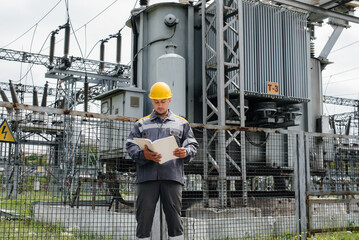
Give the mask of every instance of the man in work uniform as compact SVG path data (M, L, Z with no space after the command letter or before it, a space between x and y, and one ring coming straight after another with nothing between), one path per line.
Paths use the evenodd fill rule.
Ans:
M135 124L127 140L126 148L132 159L136 162L137 180L137 190L136 211L137 227L136 236L140 239L150 239L151 229L157 201L160 196L168 227L168 235L172 240L183 239L183 228L181 216L180 216L182 204L182 187L184 183L184 163L190 162L194 157L197 151L198 145L191 128L188 122L183 118L174 114L168 107L171 101L172 94L169 86L163 82L157 82L152 87L149 96L151 99L153 107L153 112L149 115L138 120ZM179 147L173 153L177 158L159 165L161 155L155 152L151 152L147 147L142 151L132 138L146 138L152 141L173 135Z

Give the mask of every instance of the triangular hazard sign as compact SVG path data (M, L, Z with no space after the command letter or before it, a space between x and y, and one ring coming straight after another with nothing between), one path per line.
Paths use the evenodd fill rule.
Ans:
M11 129L8 124L6 120L4 120L0 127L0 141L5 142L10 142L15 143L15 139L12 133Z

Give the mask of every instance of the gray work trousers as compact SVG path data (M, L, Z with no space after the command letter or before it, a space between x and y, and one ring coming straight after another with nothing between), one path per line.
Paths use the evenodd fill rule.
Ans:
M153 220L158 199L160 198L166 218L168 229L168 234L170 238L179 237L183 237L183 225L181 217L182 199L182 186L180 183L173 181L160 180L156 181L150 181L137 184L136 216L137 226L136 236L140 239L145 239L150 237Z

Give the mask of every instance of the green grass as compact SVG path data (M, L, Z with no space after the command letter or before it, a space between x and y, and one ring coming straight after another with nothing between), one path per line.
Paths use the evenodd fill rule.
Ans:
M64 228L59 225L61 224L49 224L43 221L39 221L32 218L32 206L33 202L61 202L61 199L50 195L42 187L40 191L34 191L30 188L34 185L25 185L26 186L21 193L17 194L17 198L12 197L8 198L4 195L0 197L0 209L3 210L12 211L13 215L16 211L16 216L19 216L20 219L10 217L10 218L0 215L0 239L47 239L51 240L60 239L64 240L77 239L113 239L113 236L102 237L104 236L95 236L89 233L80 233L78 228ZM89 200L93 198L89 196L87 197L81 197L81 200ZM0 192L4 193L4 189L0 190Z
M41 187L40 191L34 191L33 188L34 177L28 177L23 180L22 185L22 189L19 189L16 200L15 198L6 199L5 195L0 196L0 209L13 211L20 215L22 219L9 219L0 216L0 239L28 239L32 240L39 239L48 239L52 240L59 239L67 240L78 239L113 239L113 236L97 236L87 233L80 233L78 228L65 228L58 224L50 224L45 222L32 219L32 202L61 202L61 199L53 196L48 191L48 183L46 177L39 177L38 179L41 183ZM316 234L307 238L311 240L359 240L359 231L345 231L343 232L335 232ZM281 236L265 236L261 239L266 240L275 239L292 240L299 239L299 236L294 236L289 233ZM92 200L92 192L88 192L85 196L81 195L81 200ZM240 240L238 239L229 237L224 240ZM245 237L240 239L243 240L254 239L250 237ZM96 200L104 199L104 197L97 196ZM4 193L4 189L0 188L0 192Z
M4 210L9 210L14 211L24 219L11 219L3 217L0 217L0 239L29 239L33 240L38 239L46 239L53 240L60 239L65 240L80 239L113 239L113 237L94 236L93 234L80 233L78 228L64 228L59 225L61 224L49 224L43 221L39 221L31 218L31 204L36 201L53 202L59 202L59 199L47 195L43 192L27 193L19 194L17 199L12 199L0 198L0 208Z
M359 232L357 231L352 231L354 232L347 231L349 232L333 232L317 234L307 238L309 240L359 240ZM239 238L232 238L228 237L220 240L259 240L257 239L264 240L275 240L273 239L280 240L293 240L300 239L301 236L293 236L290 234L284 234L284 235L277 237L268 236L266 237L256 238L246 237L238 239Z
M31 211L32 203L35 202L60 202L60 199L47 195L46 193L42 191L37 191L39 192L23 192L22 194L18 194L16 199L12 198L12 197L8 199L5 197L0 197L0 208L3 209L14 211L18 214L24 217L30 217L31 215Z
M66 240L79 239L106 239L86 234L81 234L77 232L77 229L66 229L59 227L61 226L47 224L40 221L36 221L28 219L24 220L12 220L0 219L0 239L29 239L33 240L38 239L47 239L51 240L60 239ZM114 239L112 238L105 238L108 239Z
M354 231L352 232L349 231L345 232L333 232L316 234L312 236L309 238L307 239L314 240L359 240L359 233L358 231Z

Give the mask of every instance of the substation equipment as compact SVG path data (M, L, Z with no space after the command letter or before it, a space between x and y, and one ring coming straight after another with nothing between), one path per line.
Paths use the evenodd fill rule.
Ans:
M295 160L287 156L295 154L291 147L296 141L288 136L281 136L278 151L269 151L273 144L266 133L237 131L231 132L219 129L229 126L297 130L311 132L331 133L328 120L323 114L323 101L321 72L328 62L327 57L340 33L352 19L331 20L337 29L318 58L314 57L313 47L314 33L314 24L328 17L323 13L316 13L311 9L287 7L288 3L282 0L284 5L255 1L241 1L217 0L186 4L174 3L160 3L133 9L127 24L132 30L132 59L131 68L121 64L121 32L115 36L118 44L116 64L104 62L104 45L109 39L101 41L100 61L69 57L69 25L65 24L52 32L50 56L0 49L1 59L44 65L49 69L45 76L57 80L55 107L71 110L79 103L83 103L86 112L89 99L101 100L101 113L139 118L150 113L152 107L147 95L152 84L158 81L167 82L173 92L173 98L170 107L175 113L184 117L190 122L203 124L202 132L197 132L202 150L198 158L206 161L195 160L190 165L184 166L188 182L197 182L199 187L187 187L184 196L206 200L212 197L220 198L219 207L227 207L229 197L241 197L245 206L249 196L276 197L294 197L294 190L290 187L292 179L283 177L293 175ZM72 116L53 117L52 125L64 124L63 132L44 130L56 139L51 145L55 145L55 152L62 154L55 161L60 167L55 176L59 180L58 191L66 198L63 187L74 172L73 158L76 151L74 143L82 136L74 136ZM127 171L132 161L125 152L125 142L128 132L122 132L122 137L114 143L112 135L119 134L110 129L125 129L118 126L106 126L115 123L104 120L100 135L101 146L97 168L106 165L108 174ZM321 177L334 159L324 156L324 147L313 146L310 155L318 164L316 176ZM64 57L54 57L55 36L61 29L65 30ZM273 181L271 189L251 189L251 182L268 177ZM340 151L357 151L354 143L347 143ZM219 130L206 129L206 125L217 125ZM348 6L340 6L349 8L343 12L354 11ZM252 143L262 143L257 147ZM206 195L207 190L214 194ZM332 143L333 150L337 143ZM318 141L312 144L322 144Z
M321 82L321 72L328 62L326 58L337 38L332 39L319 58L315 58L313 50L314 28L309 21L314 17L306 11L263 2L251 1L203 1L197 4L161 3L134 9L127 24L132 30L132 72L131 85L144 91L143 102L143 112L135 117L141 117L150 113L153 107L147 96L150 88L156 81L166 82L173 90L173 98L170 107L174 112L186 118L191 122L222 127L232 126L295 130L312 132L331 133L328 118L323 115L323 98ZM239 197L243 199L243 205L246 206L248 197L295 197L292 180L295 153L292 146L296 144L296 140L287 135L278 136L275 143L263 132L246 132L204 129L198 136L201 148L198 159L185 167L187 183L183 197L203 199L206 203L210 197L220 198L217 208L229 206L228 198ZM324 155L324 151L334 151L336 142L330 145L333 149L325 149L318 140L311 148L312 161L317 163L316 173L318 178L323 177L334 159ZM106 98L99 97L103 104L112 100L112 110L122 106L122 100L116 102L117 94L110 98L105 93ZM348 151L355 150L355 143L348 143ZM316 15L317 21L326 17ZM342 24L340 28L342 31L348 25ZM126 90L121 90L120 94L124 96ZM272 182L264 186L263 181ZM101 159L105 162L110 159Z
M8 110L8 121L13 123L13 130L16 134L17 142L9 151L10 164L6 165L5 176L5 181L7 196L17 197L17 187L19 179L16 173L20 171L19 166L20 152L19 145L40 145L49 147L50 164L57 166L52 174L54 178L52 183L54 195L62 198L64 202L72 200L72 194L75 190L75 185L80 175L93 174L101 167L99 162L91 163L92 169L87 166L76 166L75 161L78 150L77 143L84 138L75 128L75 117L71 112L75 110L76 106L83 105L84 112L88 111L89 102L94 101L95 97L103 93L117 88L130 86L129 66L121 64L121 44L122 36L119 32L101 41L100 60L93 60L70 56L69 52L70 40L70 24L66 23L51 32L49 55L32 53L0 48L0 59L44 66L48 69L44 77L56 80L56 88L49 88L47 83L42 87L36 87L20 84L14 84L10 81L8 85L3 82L2 86L1 95L3 102L10 102L4 91L11 91L12 102L16 105L24 103L23 98L19 99L18 95L22 96L26 93L33 94L32 106L38 106L38 93L43 93L41 107L50 107L65 110L58 113L44 112L40 114L35 111L31 114L24 115L18 110L14 111ZM112 63L104 61L105 44L111 38L117 38L116 63ZM55 56L56 35L62 30L64 31L64 45L62 58ZM53 106L46 103L49 95L54 96L55 100ZM40 136L40 141L33 140L33 136ZM84 156L93 153L83 152ZM70 191L63 186L70 186ZM27 177L23 172L22 177ZM34 171L28 171L30 175ZM87 121L84 116L83 121Z

